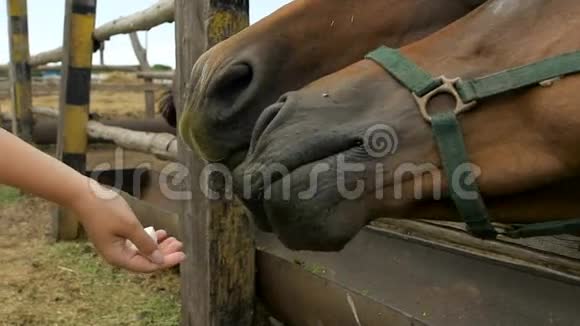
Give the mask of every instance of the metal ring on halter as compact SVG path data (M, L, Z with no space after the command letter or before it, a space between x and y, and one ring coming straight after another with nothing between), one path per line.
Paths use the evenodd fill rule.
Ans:
M437 95L442 94L449 94L453 96L456 102L455 107L453 111L455 115L458 115L473 108L477 103L476 101L465 103L459 94L455 86L455 84L461 80L460 78L456 78L450 79L444 76L440 76L438 79L442 81L441 85L430 92L420 97L413 93L413 95L419 107L420 112L423 117L427 122L431 123L432 119L427 109L429 103L431 99Z

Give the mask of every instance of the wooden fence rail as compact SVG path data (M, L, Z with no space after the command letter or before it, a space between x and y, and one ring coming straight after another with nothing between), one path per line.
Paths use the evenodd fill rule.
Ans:
M143 71L136 73L139 78L146 78L162 80L173 80L175 75L176 74L172 71Z
M140 67L136 65L93 65L92 70L95 72L139 72ZM31 72L43 72L50 71L59 72L63 69L61 65L45 65L41 66L31 67ZM10 69L9 65L0 65L0 72L8 72Z
M135 65L92 65L92 71L97 72L137 72L139 69L139 67ZM58 65L52 65L50 66L38 66L33 68L33 71L52 71L59 72L62 70L62 66Z
M106 125L98 121L87 121L86 135L93 139L103 140L112 142L125 149L137 151L154 155L162 159L176 161L177 159L178 145L177 136L167 133L157 133L131 130L120 127ZM33 107L32 112L36 114L54 118L59 118L59 112L51 108L45 107Z
M144 10L128 16L119 18L104 24L94 30L93 39L99 42L105 41L114 35L125 34L138 31L145 31L150 29L163 23L174 21L174 0L160 0L158 3ZM62 61L63 53L62 47L54 49L31 56L29 61L31 66L35 66L44 65L49 63Z

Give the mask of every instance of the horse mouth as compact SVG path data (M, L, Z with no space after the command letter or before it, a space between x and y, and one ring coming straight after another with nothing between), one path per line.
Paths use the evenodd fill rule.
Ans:
M219 162L209 162L212 163L219 163L223 164L229 168L233 169L238 166L241 165L247 155L248 151L247 147L240 149L233 152L226 157L226 158Z
M249 151L245 160L233 171L234 191L253 216L257 226L265 231L273 231L287 247L297 250L308 250L331 251L340 249L365 225L369 211L357 203L363 202L364 192L358 199L346 199L341 189L357 186L359 178L369 178L370 169L352 173L344 173L346 164L366 165L376 160L366 151L365 139L368 122L326 125L317 119L303 120L300 110L295 110L297 98L290 96L283 96L279 101L262 112L254 127ZM375 186L374 182L366 191Z
M321 138L312 138L312 142L317 142L315 148L309 151L297 152L290 150L286 153L276 158L263 159L270 156L262 151L262 155L254 158L249 153L245 161L238 165L234 172L234 184L237 186L238 192L244 199L257 198L268 199L265 193L270 193L272 187L288 178L293 178L305 176L311 177L313 172L319 171L323 175L325 170L332 170L332 167L340 157L359 157L364 154L365 149L361 144L361 140L355 138L347 141L341 140L330 139L326 142L322 141ZM300 144L299 147L308 145Z
M286 166L284 171L256 163L243 162L234 172L234 190L252 216L257 227L263 231L276 233L281 241L289 248L295 250L335 251L342 249L365 223L344 221L355 215L366 221L364 209L349 208L345 210L342 206L345 200L336 186L336 162L340 156L352 157L358 155L361 150L359 144L352 147L350 143L345 151L342 147L331 154L312 157L308 160L284 164L280 162L273 165ZM352 181L358 177L352 176ZM348 215L349 210L354 213Z

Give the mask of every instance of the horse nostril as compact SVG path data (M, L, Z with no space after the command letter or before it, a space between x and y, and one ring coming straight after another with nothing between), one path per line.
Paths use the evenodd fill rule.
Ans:
M212 100L217 107L231 109L230 112L217 112L218 119L224 119L235 112L236 107L236 103L243 97L245 92L251 85L254 75L252 67L246 63L237 63L229 66L220 73L214 80L213 86L210 86L208 93L208 98Z

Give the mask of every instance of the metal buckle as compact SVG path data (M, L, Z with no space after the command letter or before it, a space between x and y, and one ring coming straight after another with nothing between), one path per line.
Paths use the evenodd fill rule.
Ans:
M458 115L469 110L474 107L478 103L475 101L465 103L460 96L455 86L455 84L461 80L461 78L456 78L450 79L444 76L440 76L439 79L442 83L441 85L425 95L420 97L413 93L413 95L419 107L420 112L423 117L427 122L431 123L432 119L428 112L427 108L429 103L431 99L437 95L446 93L452 95L455 99L456 103L455 107L453 111L455 115Z

